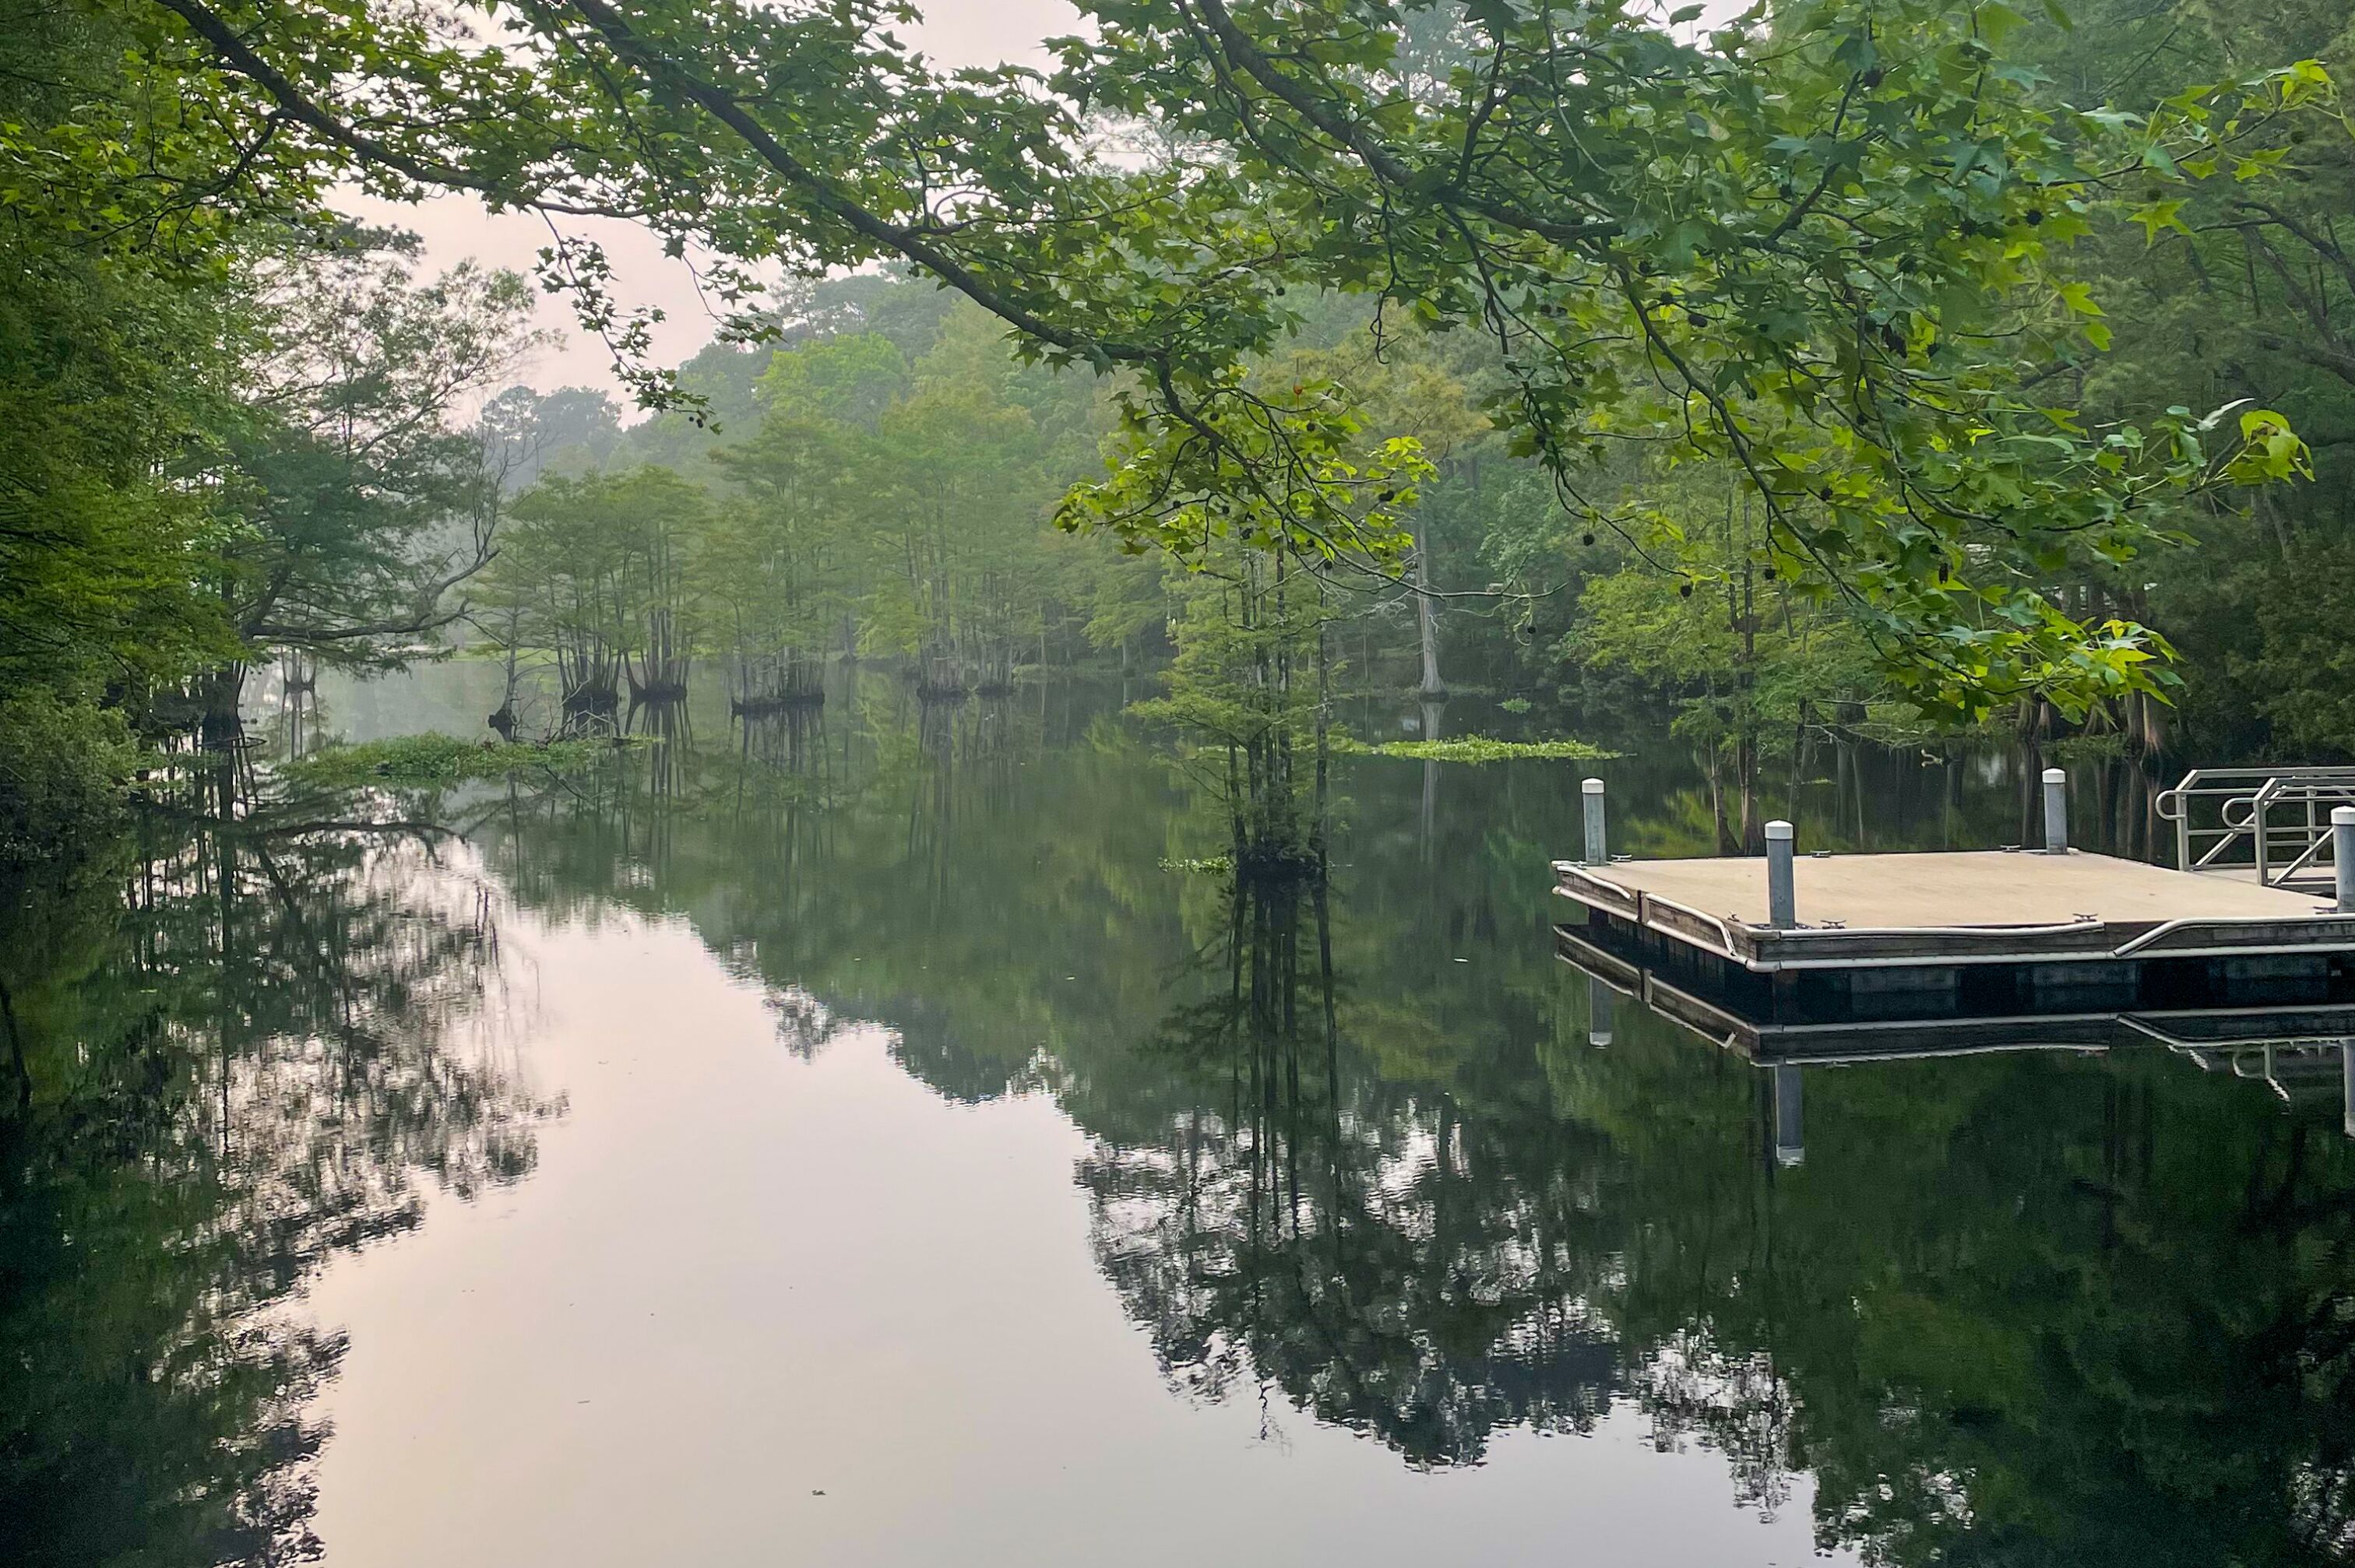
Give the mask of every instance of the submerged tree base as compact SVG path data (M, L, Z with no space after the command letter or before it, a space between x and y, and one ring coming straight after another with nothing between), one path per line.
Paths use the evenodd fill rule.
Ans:
M1262 843L1240 845L1230 860L1238 884L1261 888L1311 885L1322 880L1327 865L1320 850L1294 843Z
M569 720L581 717L611 718L618 712L620 702L618 689L611 683L576 687L566 692L561 698L561 710Z
M758 718L820 707L826 704L826 697L823 689L772 694L734 700L730 705L731 716Z

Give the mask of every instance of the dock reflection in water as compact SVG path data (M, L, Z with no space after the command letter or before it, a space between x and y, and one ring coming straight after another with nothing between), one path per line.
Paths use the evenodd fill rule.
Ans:
M2355 1139L2355 1004L2062 1012L2027 1016L1795 1022L1751 1017L1593 940L1581 927L1562 924L1554 930L1558 954L1587 980L1590 1045L1610 1045L1622 1005L1639 1007L1760 1066L1769 1086L1773 1149L1778 1164L1796 1167L1804 1160L1803 1069L2019 1052L2094 1054L2164 1048L2203 1071L2264 1084L2285 1105L2328 1100L2339 1109L2342 1132Z
M1792 1401L1791 1449L1814 1475L1819 1536L1860 1543L1888 1562L2313 1563L2341 1561L2355 1542L2355 1407L2348 1377L2355 1333L2354 1119L2349 1114L2355 1008L2280 1007L1953 1021L1772 1024L1737 1016L1559 927L1555 945L1586 1023L1583 1077L1647 1079L1655 1136L1636 1183L1676 1191L1630 1252L1628 1302L1682 1299L1723 1343L1765 1346ZM1710 1181L1742 1191L1738 1209L1678 1175L1729 1075L1746 1082L1748 1181L1718 1164Z

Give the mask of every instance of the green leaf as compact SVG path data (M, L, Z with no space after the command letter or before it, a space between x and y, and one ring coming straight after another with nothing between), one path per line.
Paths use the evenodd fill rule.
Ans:
M2082 281L2072 281L2059 285L2056 291L2064 304L2075 313L2089 317L2101 317L2105 313L2092 298L2091 285Z
M2136 209L2130 216L2131 220L2145 227L2147 245L2155 244L2161 230L2173 230L2190 237L2192 231L2179 215L2188 203L2180 199L2171 199L2147 204Z

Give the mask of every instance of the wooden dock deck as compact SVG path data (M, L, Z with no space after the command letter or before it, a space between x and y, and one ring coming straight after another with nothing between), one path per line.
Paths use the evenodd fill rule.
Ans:
M2019 964L2232 955L2355 954L2355 915L2337 913L2327 895L2257 885L2243 875L2183 872L2074 850L2062 853L1994 852L1801 855L1793 863L1797 924L1780 929L1768 920L1767 862L1756 857L1616 862L1607 866L1556 862L1557 892L1605 920L1710 954L1755 973L1888 965Z

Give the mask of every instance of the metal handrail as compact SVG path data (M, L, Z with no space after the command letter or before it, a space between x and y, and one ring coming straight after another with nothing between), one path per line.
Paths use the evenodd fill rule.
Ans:
M2325 767L2196 768L2155 799L2155 813L2176 826L2179 870L2194 871L2249 863L2228 859L2245 840L2260 885L2277 885L2315 867L2329 835L2328 805L2355 804L2355 767ZM2213 800L2217 827L2194 824L2194 810ZM2277 809L2302 810L2302 820L2281 823L2273 815ZM2276 850L2289 852L2289 863L2275 870Z
M2286 881L2312 861L2328 833L2327 811L2318 821L2317 806L2327 799L2331 805L2355 803L2355 769L2319 768L2301 771L2305 777L2275 776L2260 788L2253 800L2252 837L2259 884L2272 886ZM2283 803L2304 806L2304 821L2283 830L2292 846L2304 845L2291 863L2275 875L2269 871L2269 860L2276 832L2270 822L2270 811Z

